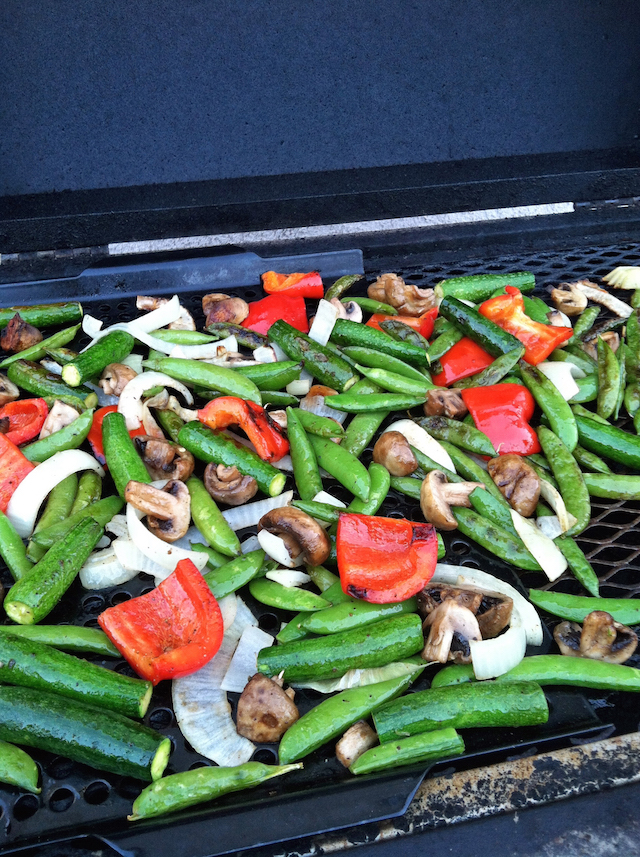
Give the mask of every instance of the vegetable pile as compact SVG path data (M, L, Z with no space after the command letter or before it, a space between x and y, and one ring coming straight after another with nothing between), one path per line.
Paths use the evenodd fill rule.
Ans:
M640 671L625 664L635 653L640 610L635 600L600 598L598 578L576 539L591 523L591 497L640 500L640 392L640 277L636 268L619 268L603 279L615 288L633 290L630 305L588 280L557 286L546 301L533 295L534 276L525 272L452 278L423 290L388 272L369 284L364 298L359 275L343 277L327 289L318 272L262 275L266 297L249 304L237 296L203 295L204 332L178 299L138 297L138 318L106 327L75 303L0 309L0 552L13 581L4 598L5 623L0 626L0 773L2 781L38 794L38 768L23 747L44 750L142 782L131 821L173 811L298 770L310 754L337 739L336 758L354 775L465 754L465 728L534 726L548 721L548 684L638 692ZM544 574L549 586L571 574L586 594L577 596L537 589L524 594L492 573L441 562L455 530L513 569ZM150 582L149 591L102 611L96 628L46 624L78 580L86 590L108 590L141 574ZM163 776L172 750L168 737L141 723L161 681L171 681L174 713L186 742L215 766ZM394 491L412 500L411 520L384 514ZM259 604L274 610L283 621L274 638L258 625ZM554 626L554 654L525 654L544 642L540 610ZM277 746L278 766L251 761L257 744ZM137 678L101 666L86 657L126 659ZM306 687L325 696L301 713L295 693ZM614 424L627 412L636 434ZM233 718L227 694L240 694Z

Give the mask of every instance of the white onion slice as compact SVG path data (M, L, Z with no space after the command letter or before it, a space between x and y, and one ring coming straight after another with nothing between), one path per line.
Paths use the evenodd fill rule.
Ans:
M183 559L190 559L201 572L208 561L206 553L186 550L161 540L147 529L142 522L143 513L128 503L126 513L130 537L141 552L146 556L165 569L165 578L173 572L178 562Z
M287 472L293 472L293 466L291 456L287 454L276 462L272 462L275 467L280 470Z
M523 660L526 650L526 635L517 615L512 613L512 619L510 627L498 637L476 641L469 641L470 651L474 674L477 680L491 679L504 674L515 667Z
M257 624L255 619L244 603L239 599L236 617L231 627L225 632L219 652L201 669L190 675L173 681L172 686L173 707L179 727L184 737L196 752L222 766L236 766L249 760L256 748L253 743L237 734L226 692L221 689L221 683L243 631L248 624Z
M290 504L293 498L293 491L287 491L276 497L268 498L226 510L222 514L229 525L234 531L257 525L264 514L274 509L281 508Z
M241 693L249 680L257 671L257 657L260 650L272 646L275 638L255 625L248 625L243 632L221 684L221 690Z
M527 641L530 645L537 646L541 645L543 641L542 623L534 606L514 587L498 578L483 571L465 566L461 567L445 563L438 563L431 582L463 587L474 587L480 590L502 594L512 599L526 633Z
M634 290L640 288L640 267L636 266L618 266L602 278L607 284L616 288Z
M562 527L558 518L556 515L548 515L544 516L541 516L536 519L536 525L544 535L553 540L565 532Z
M320 345L325 346L329 340L336 321L340 313L339 309L328 301L321 299L318 305L317 311L310 329L308 336Z
M199 544L208 545L208 542L196 526L192 525L184 536L172 543L175 545L190 551L192 544ZM163 487L156 484L157 483L151 483L156 487Z
M333 419L341 425L349 415L347 412L339 411L330 407L330 403L331 396L326 397L318 395L306 396L300 403L300 409L305 410L316 415Z
M174 345L169 356L174 357L179 357L185 359L193 359L204 360L223 356L225 352L238 352L238 345L236 337L232 335L221 340L214 340L210 342L198 345Z
M346 504L340 500L324 490L319 492L312 498L313 502L319 502L334 506L337 508L346 508Z
M70 474L85 470L93 470L104 478L104 470L92 455L81 450L74 449L58 452L37 466L25 476L14 492L9 502L6 514L21 538L27 538L32 533L38 513L43 502L53 488Z
M137 374L141 374L143 371L143 355L135 353L131 353L121 361L125 365L129 366Z
M299 396L303 396L307 394L311 387L311 378L301 378L293 381L286 385L286 392L292 395Z
M361 669L351 669L340 678L319 680L304 682L292 682L293 687L312 689L326 694L355 687L360 687L400 677L424 669L425 664L419 664L408 662L393 662L382 667Z
M231 593L218 600L218 605L220 609L223 621L224 632L226 633L235 620L237 613L239 600L235 593Z
M386 428L384 433L391 431L397 431L401 433L411 445L428 456L442 466L453 472L456 472L453 462L448 453L437 440L430 436L427 431L412 420L408 419L403 419L395 422Z
M555 362L543 361L536 366L547 377L560 393L567 402L580 391L580 390L573 376L572 367L568 362Z
M260 346L253 351L254 360L259 363L273 363L277 362L277 357L274 348L270 346Z
M288 568L296 568L304 563L303 556L301 553L295 560L291 557L287 548L283 540L279 537L265 530L261 530L258 534L258 539L260 546L265 552L270 557L280 564Z
M261 546L257 535L253 535L244 540L241 544L241 551L243 555L256 550L261 550Z
M124 583L136 576L137 572L135 569L125 569L120 562L112 546L103 550L92 553L79 572L79 578L82 585L85 589L96 590Z
M276 569L265 574L266 578L278 583L288 588L295 588L311 581L311 577L305 572L286 568L284 569Z
M128 527L125 514L116 514L105 526L105 531L117 537L128 538Z
M578 520L567 511L565 503L560 493L551 483L540 477L540 493L543 499L547 501L555 513L562 528L562 532L568 531Z
M161 372L149 371L138 375L127 383L120 396L118 406L118 412L124 415L127 428L129 431L139 428L143 419L143 410L142 395L148 390L156 386L169 387L178 391L183 395L188 404L193 404L193 397L189 389L182 383Z
M40 360L40 365L48 372L54 375L61 376L62 366L54 360L50 358L46 357Z
M103 326L103 321L94 317L89 314L84 314L82 320L82 329L89 337L95 338Z
M516 531L528 549L538 562L550 581L556 580L567 568L567 561L555 543L541 532L535 524L520 515L512 508L511 516Z
M85 315L83 319L83 330L92 337L92 341L83 351L110 332L117 330L125 330L137 339L155 350L168 354L174 346L149 335L152 331L164 327L181 317L182 308L179 303L178 295L174 295L171 299L154 310L128 322L119 322L106 328L102 328L102 322L96 324L97 320Z
M124 568L131 571L135 574L142 572L160 580L166 576L166 569L141 552L131 538L116 538L111 545L119 561Z
M290 359L286 353L278 344L273 342L269 342L268 344L273 350L276 356L277 362L287 361Z
M101 407L117 405L119 401L119 397L105 393L102 387L89 381L85 381L83 384L97 394L98 400L98 405Z

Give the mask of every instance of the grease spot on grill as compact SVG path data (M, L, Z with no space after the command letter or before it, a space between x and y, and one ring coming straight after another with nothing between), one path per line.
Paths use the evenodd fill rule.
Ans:
M36 813L39 808L39 799L34 795L29 794L27 795L23 795L18 798L13 807L13 816L16 821L24 821L30 818Z
M58 788L51 796L49 800L49 808L55 812L65 812L73 805L76 796L73 791L67 788Z
M106 801L110 792L110 786L107 782L101 781L94 781L85 788L83 795L85 802L91 805L100 805Z

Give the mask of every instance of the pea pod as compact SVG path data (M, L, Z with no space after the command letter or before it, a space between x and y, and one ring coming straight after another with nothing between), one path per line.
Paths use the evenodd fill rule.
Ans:
M573 326L573 336L568 342L574 342L583 338L583 336L591 330L601 311L601 307L592 306L586 308L580 315Z
M543 686L572 686L614 691L640 692L640 670L623 664L614 664L592 659L559 655L536 655L526 657L515 667L506 673L496 678L495 682L526 681L533 681ZM440 687L474 680L472 665L453 665L443 669L433 678L432 687Z
M355 775L365 774L400 766L421 763L434 762L441 759L463 754L465 750L464 742L454 729L447 728L429 733L418 734L374 747L366 751L353 762L349 769Z
M369 473L363 464L345 448L327 439L311 435L309 437L319 465L324 469L360 500L368 501L371 485L371 479Z
M190 542L191 550L198 552L205 553L207 556L207 566L211 569L218 569L236 560L229 560L229 557L222 554L212 548L211 546L200 543Z
M294 478L299 495L302 500L310 500L323 489L315 452L296 410L287 407L287 431L293 468Z
M594 611L603 611L609 613L614 620L622 624L631 626L640 624L640 599L626 598L606 598L577 596L564 593L531 589L529 593L529 599L539 608L553 615L569 621L582 622L588 614Z
M236 534L229 526L215 502L205 487L203 482L195 476L191 476L185 483L189 491L191 502L191 516L196 526L209 545L222 554L233 557L241 554L240 542Z
M176 345L199 345L211 343L223 337L219 336L214 336L194 330L178 329L157 329L150 334L153 338ZM239 328L244 331L244 328ZM229 335L225 333L224 336Z
M299 379L302 368L302 363L296 360L287 360L274 363L259 364L254 366L238 366L233 370L252 381L260 391L264 389L271 390L281 390L291 382Z
M197 385L210 389L214 389L226 395L235 396L261 404L261 399L259 389L253 381L234 370L196 360L180 358L163 357L148 360L143 362L143 367L161 372L186 384Z
M552 362L567 362L578 368L587 375L591 374L594 369L593 362L585 357L584 358L568 351L562 348L557 348L549 355L548 360Z
M46 460L56 453L61 451L78 448L86 438L91 428L94 412L92 408L81 413L72 423L44 438L35 441L23 447L22 452L30 461L39 463Z
M109 496L89 505L58 522L34 533L32 539L35 544L43 548L48 549L64 538L75 525L86 518L91 518L96 521L102 526L106 525L122 508L124 504L122 499L118 496Z
M3 368L20 359L38 361L42 359L49 350L65 345L72 341L80 328L80 324L76 325L58 332L34 345L5 358L0 363L0 368Z
M335 298L340 298L357 282L363 278L364 274L352 274L348 275L344 275L334 282L326 291L324 298L325 300L330 301Z
M508 563L525 570L540 570L540 566L533 556L524 546L521 540L516 540L511 533L479 515L471 509L460 507L453 507L452 513L458 524L458 529L469 538L475 541L488 551Z
M38 786L39 770L32 758L23 750L5 741L0 741L0 782L13 785L35 794L40 794L41 790Z
M270 339L278 344L290 358L303 362L304 368L312 374L320 383L331 387L341 392L352 386L356 382L357 377L352 368L343 358L339 357L329 349L315 342L309 337L282 320L277 320L269 330Z
M576 541L567 535L554 539L555 543L559 548L567 561L571 570L576 578L592 596L597 597L599 593L599 580L594 570Z
M578 433L575 419L570 407L557 388L540 370L521 361L520 368L523 381L548 419L553 431L563 442L570 453L574 449L578 440Z
M631 383L626 386L624 393L624 404L628 414L633 418L640 408L640 384L636 383Z
M249 589L253 597L258 601L269 606L294 612L321 610L330 606L329 602L320 596L308 590L296 587L287 587L275 581L264 578L255 578L249 584Z
M397 341L384 332L362 324L343 319L338 319L335 324L330 338L337 344L343 346L362 346L376 350L417 366L429 366L425 350L409 343Z
M538 430L538 437L557 481L568 512L576 518L576 522L567 533L568 537L580 533L588 526L591 518L591 507L587 487L582 473L574 457L559 437L544 426L540 426Z
M292 618L285 627L280 630L276 636L277 642L282 643L291 642L309 637L309 633L303 626L304 620L312 613L302 611ZM311 567L307 569L314 582L321 590L323 597L333 605L352 600L342 589L339 577L327 587L321 588L318 581L323 578L325 574L332 574L325 569L320 578Z
M610 460L616 461L632 469L640 469L640 438L607 423L601 423L591 418L576 416L576 423L578 428L580 443L589 450Z
M280 408L293 407L297 406L299 401L298 397L282 391L272 390L261 390L261 394L263 405L272 405Z
M423 374L421 380L410 378L404 375L398 374L387 369L374 368L370 368L357 364L356 367L360 373L371 380L384 390L393 393L405 394L411 396L426 396L428 390L436 388Z
M614 412L620 389L621 383L620 365L615 354L606 341L599 337L597 341L598 367L598 382L597 411L598 415L606 419L610 417Z
M185 423L178 414L173 411L167 410L155 410L156 418L166 436L173 442L178 442L179 431Z
M359 306L363 311L374 314L382 314L395 316L398 315L398 311L395 307L380 301L374 299L359 297L342 298L343 303L353 302Z
M454 445L445 441L441 441L441 444L450 456L458 474L466 481L473 481L483 483L487 491L500 503L508 509L511 509L508 502L493 481L487 472L482 469L471 457Z
M625 358L627 365L627 373L630 378L635 381L640 380L640 321L637 308L626 321L626 341Z
M447 353L450 349L454 345L464 337L463 331L450 322L451 326L438 335L437 338L433 339L427 351L427 356L430 366Z
M634 500L640 499L640 475L590 473L584 473L584 480L590 496L609 499Z
M326 523L334 524L338 522L340 515L344 510L328 503L315 501L295 500L292 503L293 506L303 511L310 516Z
M348 512L371 515L375 515L386 498L390 487L390 475L388 470L383 466L373 461L369 466L368 470L370 478L370 492L367 500L363 501L358 498L354 498L347 508Z
M239 344L249 349L254 350L259 347L268 345L268 337L264 335L230 322L214 322L207 325L206 330L217 340L227 337L231 335L235 336Z
M343 691L321 702L305 714L288 729L281 741L279 748L279 758L282 764L303 758L342 733L355 722L366 717L379 706L401 694L418 675L417 671L390 680Z
M293 409L295 416L306 432L322 437L329 438L342 437L345 432L344 428L331 417L324 417L313 413L302 408Z
M78 481L78 487L74 501L70 511L71 516L101 499L102 491L102 479L94 470L88 470L82 473Z
M415 597L405 601L386 604L374 604L355 599L326 607L311 614L301 622L302 627L308 632L321 635L333 634L370 624L393 615L398 615L406 613L415 613L417 609L417 603Z
M15 581L18 580L30 571L33 565L32 561L27 556L25 546L21 538L15 530L11 522L4 513L0 511L0 554Z
M610 422L592 411L585 408L580 404L576 404L572 403L571 407L575 417L582 416L604 425L611 425Z
M476 386L489 386L499 383L518 363L523 356L525 351L524 345L498 357L486 368L478 373L454 383L453 388L464 388Z
M513 521L509 509L498 501L487 489L475 488L469 496L472 507L480 516L496 524L508 532L515 538L520 538L517 533L513 525Z
M411 344L418 348L426 350L429 344L426 338L421 335L418 331L399 320L393 319L388 319L380 322L380 328L395 340Z
M360 346L348 346L343 349L344 354L354 360L357 364L375 369L384 369L399 375L401 375L424 383L425 376L423 372L403 361L397 358L387 354L381 353L373 349Z
M489 438L477 428L443 416L430 416L418 420L418 424L437 440L445 441L475 454L494 456L498 454Z
M605 473L610 473L611 470L604 460L595 454L585 449L578 444L573 451L573 456L580 467L592 472Z
M574 379L579 389L578 393L574 394L571 399L572 403L588 403L597 399L598 385L597 375L593 373L581 378Z
M130 822L162 815L215 799L226 794L255 786L272 778L285 774L303 766L296 764L271 766L258 762L247 762L233 767L217 766L206 766L170 775L157 780L143 790L133 803L132 814L127 817Z
M27 556L36 563L45 555L46 549L39 543L35 541L35 536L40 532L46 530L50 527L67 521L76 495L78 483L77 473L72 473L55 485L50 493L44 510L36 526L32 537L27 548Z
M402 410L424 405L427 395L416 395L396 393L375 393L363 394L347 393L329 397L328 405L337 410L355 414L382 411Z
M389 413L386 409L358 414L352 418L346 430L345 435L341 443L342 447L358 458L371 441L380 425ZM356 395L376 393L380 391L379 387L368 379L364 378L357 382L351 389L351 394Z

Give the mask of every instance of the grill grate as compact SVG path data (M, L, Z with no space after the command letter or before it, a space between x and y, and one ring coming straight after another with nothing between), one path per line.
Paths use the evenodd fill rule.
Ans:
M48 753L32 752L42 772L42 795L25 795L10 787L0 788L0 847L47 840L126 824L123 820L140 788L138 781L101 773ZM559 282L588 277L596 280L617 265L638 263L640 248L633 243L603 246L592 246L566 252L547 252L472 259L445 266L414 259L388 257L369 264L369 280L383 270L393 270L418 286L431 286L444 277L525 269L535 272L540 295ZM548 728L510 733L493 730L470 732L467 744L469 756L456 765L463 767L496 757L531 753L556 742L573 743L600 738L613 731L621 733L639 728L617 694L557 692L549 693L556 716ZM631 596L640 593L640 503L594 500L592 524L578 540L601 580L603 596ZM108 606L150 590L152 580L141 574L138 579L106 591L86 593L77 582L49 620L56 622L95 626L97 615ZM186 743L176 724L171 705L170 688L161 684L154 692L153 704L144 721L170 736L174 747L168 773L209 764ZM444 534L449 560L464 565L485 568L522 588L547 586L541 574L523 573L517 578L513 570L457 534ZM322 750L313 753L300 776L277 781L276 794L287 797L316 787L341 785L349 776ZM86 311L102 319L106 325L135 316L135 299L106 299L84 302ZM391 491L383 512L390 516L415 518L415 503ZM283 616L248 599L264 631L277 631ZM199 326L203 323L200 293L181 295L182 303L192 312ZM276 747L264 746L257 751L253 759L269 763L276 761ZM580 586L567 575L553 586L565 591L580 593ZM320 696L312 692L300 692L297 699L303 711ZM258 802L273 792L273 785L252 791L252 800ZM250 301L260 296L258 288L243 288L236 291ZM125 662L102 661L121 672L133 674ZM217 803L220 809L236 807L236 797L230 796ZM333 485L329 490L347 499L345 490ZM7 569L3 570L4 584L11 585ZM149 281L148 294L153 294L153 281ZM549 633L541 651L549 646Z

